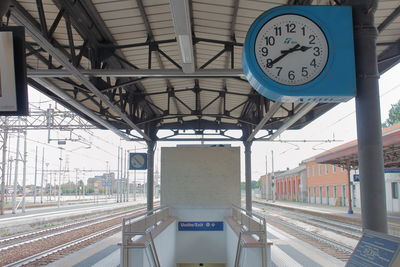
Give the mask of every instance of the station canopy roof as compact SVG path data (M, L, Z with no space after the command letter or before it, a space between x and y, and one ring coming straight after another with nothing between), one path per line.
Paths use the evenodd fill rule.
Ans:
M241 59L244 39L250 25L264 11L280 5L300 5L305 4L332 5L342 1L314 0L273 0L269 1L251 0L209 0L187 1L187 6L176 0L87 0L83 1L69 0L11 0L10 25L23 25L26 29L28 76L30 85L59 102L101 128L107 128L126 138L154 140L158 130L170 130L171 135L160 140L178 140L177 136L190 133L196 136L203 135L211 137L218 135L219 140L239 140L228 135L228 130L241 130L246 133L241 140L271 140L287 129L300 129L336 105L331 103L276 103L259 95L242 76ZM399 36L400 32L399 1L380 1L374 18L379 31L378 48L379 72L383 73L397 63L400 58Z
M334 164L334 165L349 166L353 168L358 168L358 148L357 139L347 143L336 147L315 156L315 161L319 163ZM384 160L384 164L385 168L400 168L400 122L390 127L383 129L382 141L383 145Z

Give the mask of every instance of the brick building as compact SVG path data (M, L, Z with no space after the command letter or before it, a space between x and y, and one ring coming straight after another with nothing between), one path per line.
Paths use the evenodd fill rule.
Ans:
M307 192L308 202L311 203L331 205L340 206L345 206L348 198L348 193L346 189L348 176L348 172L344 169L335 165L324 164L320 164L316 162L316 156L303 161L306 167L307 185Z
M300 164L298 167L276 174L275 173L276 191L276 199L281 200L306 201L306 174L305 172L306 168L304 164Z
M276 199L281 200L303 201L311 203L338 206L349 206L349 196L351 196L352 207L361 207L360 192L360 181L363 178L358 175L357 144L357 139L353 141L343 144L305 160L298 167L275 175L276 183L277 184ZM383 130L382 141L383 145L385 172L386 198L387 206L389 212L400 212L400 159L399 155L400 151L400 124L396 124ZM267 179L265 192L272 192L272 185L271 181ZM267 198L269 194L265 194ZM266 180L265 177L262 182Z

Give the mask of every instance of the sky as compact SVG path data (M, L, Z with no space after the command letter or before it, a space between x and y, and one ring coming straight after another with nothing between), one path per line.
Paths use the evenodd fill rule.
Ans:
M272 170L272 150L274 157L274 171L296 167L303 160L314 156L338 145L356 139L355 103L353 99L345 103L341 103L302 129L286 131L273 142L254 142L252 148L252 180L258 180L260 176ZM64 181L82 179L86 182L86 179L103 173L108 169L116 171L118 167L118 145L129 151L146 152L147 148L144 142L131 142L121 141L117 135L107 130L89 130L93 135L83 131L76 131L75 133L91 141L90 149L85 143L68 141L63 147L61 158L62 169L70 169L63 177ZM44 162L48 164L49 175L45 175L45 179L52 180L57 176L56 172L59 168L60 160L60 149L56 142L47 142L47 131L28 131L27 144L27 184L33 184L35 173L35 149L38 148L38 181L40 180L41 174L42 149L45 148L45 158ZM400 100L400 64L383 74L379 81L380 89L381 111L382 122L386 120L391 106ZM64 109L60 104L56 105L47 97L29 86L29 102L42 109L46 109L50 104L58 109ZM177 143L169 142L158 142L155 157L155 170L160 171L160 147L167 146L176 146ZM244 180L244 148L241 142L232 142L231 146L241 146L241 179ZM16 143L16 134L11 134L11 155L15 159ZM52 138L58 137L63 138L67 134L56 131L51 131ZM138 170L137 177L138 182L144 181L146 173ZM287 140L321 140L321 142L287 142ZM19 175L22 180L22 167L20 162ZM22 153L23 142L21 138L20 148ZM193 142L190 144L200 144L200 142ZM134 177L132 172L129 177Z

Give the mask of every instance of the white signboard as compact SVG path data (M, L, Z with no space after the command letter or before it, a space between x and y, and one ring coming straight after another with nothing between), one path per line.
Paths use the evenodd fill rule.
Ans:
M0 111L17 111L16 85L15 78L14 54L13 43L13 32L6 31L4 32L0 32Z

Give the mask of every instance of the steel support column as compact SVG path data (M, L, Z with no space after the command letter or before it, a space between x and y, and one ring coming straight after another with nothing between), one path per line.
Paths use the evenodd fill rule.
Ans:
M353 214L352 203L352 194L351 177L351 173L350 175L351 168L350 164L347 164L346 167L347 173L347 177L349 197L348 210L348 214Z
M148 146L147 153L147 211L149 211L153 210L153 202L154 182L154 153L156 142L157 141L147 141L147 148Z
M378 1L350 0L346 2L353 6L354 25L355 37L355 47L357 71L357 85L356 108L359 168L361 180L361 201L363 228L385 233L388 231L387 220L387 212L385 190L382 138L379 90L378 78L379 80L376 52L376 45L377 31L374 25L374 15Z
M251 181L252 179L251 174L251 148L252 142L244 141L243 143L245 147L245 180L246 200L246 210L251 212L252 210L252 200Z

